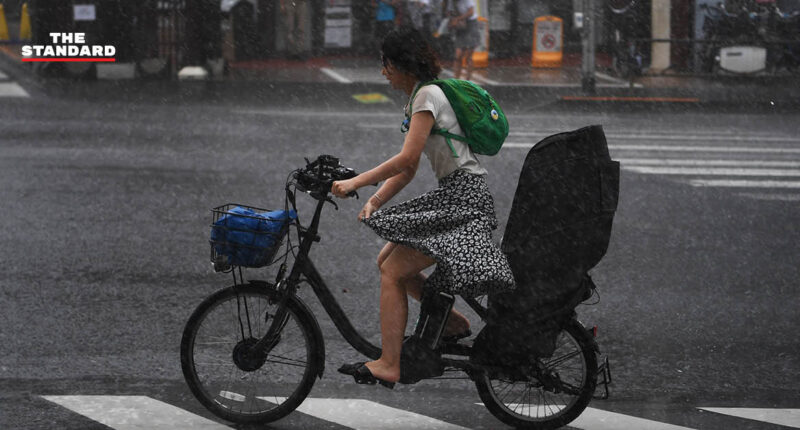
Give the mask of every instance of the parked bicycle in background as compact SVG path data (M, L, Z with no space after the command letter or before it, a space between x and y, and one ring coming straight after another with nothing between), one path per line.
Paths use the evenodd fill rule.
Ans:
M788 12L781 10L776 2L763 2L749 7L742 5L733 11L723 1L716 6L700 5L704 12L702 29L704 33L703 45L700 49L699 69L706 73L773 74L794 73L800 65L800 11Z

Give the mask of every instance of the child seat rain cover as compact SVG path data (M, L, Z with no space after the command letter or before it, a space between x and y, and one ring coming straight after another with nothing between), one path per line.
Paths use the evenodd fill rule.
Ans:
M550 136L537 143L529 152L524 162L503 239L502 248L509 262L518 287L513 291L489 297L487 325L475 341L476 361L491 362L528 359L532 355L543 357L552 355L561 325L570 318L574 307L589 296L594 285L586 273L599 262L607 251L619 190L619 163L610 159L606 140L601 126L591 126Z

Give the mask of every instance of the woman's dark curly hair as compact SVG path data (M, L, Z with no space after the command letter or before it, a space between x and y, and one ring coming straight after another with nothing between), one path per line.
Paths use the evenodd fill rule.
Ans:
M385 66L387 61L400 71L411 74L423 82L436 79L442 70L436 53L421 32L411 27L402 27L388 33L382 42L382 60Z

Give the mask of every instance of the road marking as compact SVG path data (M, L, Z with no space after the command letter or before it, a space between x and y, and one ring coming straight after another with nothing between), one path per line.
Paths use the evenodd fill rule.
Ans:
M474 73L471 78L471 80L479 81L482 83L494 86L501 86L505 84L479 75ZM454 72L449 69L442 69L442 74L449 76L454 76Z
M473 74L472 77L475 80L477 80L483 83L494 86L499 86L503 85L502 83L482 76L481 75Z
M673 175L688 175L711 176L769 176L792 177L800 177L800 170L780 169L739 168L715 167L655 167L633 166L623 166L623 169L644 174Z
M762 181L754 180L716 180L694 179L689 181L690 185L697 187L720 187L743 188L788 188L792 189L796 188L800 188L800 181L778 181L766 180Z
M623 96L561 96L560 99L566 101L589 101L612 102L632 102L679 103L697 103L701 101L699 98L687 97L645 97ZM612 85L616 87L620 85Z
M759 167L791 167L800 168L800 161L746 160L722 160L700 159L668 159L626 158L615 158L616 161L628 166L634 165L641 166L736 166Z
M746 198L750 198L759 200L776 201L787 201L789 202L800 201L800 194L778 194L756 193L738 193L738 195Z
M43 398L103 424L116 430L155 430L159 429L182 430L230 430L230 427L212 421L176 407L145 396L43 396Z
M763 140L781 142L800 143L800 139L787 136L761 135L746 135L739 133L727 135L722 131L711 131L709 132L694 133L690 135L676 135L675 133L663 132L659 132L649 133L645 138L654 140L665 139L682 141L689 140L705 141L712 140L730 141L735 138L750 142L754 141ZM523 131L517 132L513 131L509 133L509 136L529 137L535 137L542 138L565 132L565 130L541 130L534 132L529 132ZM396 128L395 125L389 124L359 123L355 127L369 129L389 129ZM642 139L643 134L629 134L620 133L606 135L607 138L629 139Z
M729 135L720 136L716 135L680 134L657 134L605 133L606 139L635 140L651 140L678 141L695 140L713 142L713 141L730 142L749 142L758 141L788 143L800 143L800 139L796 137L786 136L771 136ZM529 136L534 137L549 136L541 132L510 132L509 136L520 136L524 137Z
M613 77L609 75L599 72L596 71L595 74L596 77L607 80L614 83L628 85L631 83L629 81Z
M788 154L800 153L800 148L764 147L742 147L720 146L692 146L670 145L625 145L609 144L608 148L613 150L628 151L661 151L668 152L672 151L677 152L728 152L751 153L790 153ZM525 142L509 142L503 144L503 147L527 149L534 147L535 143Z
M270 109L266 110L258 109L246 109L242 110L234 110L235 113L246 114L263 115L277 117L307 118L310 117L349 117L355 119L361 119L366 117L383 118L400 118L401 121L403 116L397 113L379 112L364 112L342 111L314 111ZM397 128L399 131L399 124Z
M12 82L7 82L5 83L0 83L0 97L31 97L19 84Z
M586 408L578 417L566 426L570 428L577 428L585 430L613 430L626 429L649 430L694 430L689 428L622 414L610 412L593 408ZM532 410L533 405L523 404L509 404L508 408L512 410ZM564 405L550 405L551 408L561 409ZM542 411L543 405L536 405L537 411ZM484 405L481 403L476 403L476 405ZM534 417L538 414L533 413Z
M716 413L754 420L795 428L800 428L800 409L778 409L756 408L698 408L698 409Z
M568 425L585 430L611 430L626 429L649 430L690 430L690 428L665 423L602 410L593 408L587 408L581 415Z
M341 83L350 84L354 82L349 79L343 76L337 72L331 69L326 67L322 67L320 70L325 74L335 80Z
M403 430L407 429L424 430L467 430L466 428L435 419L430 417L403 410L390 407L371 401L359 399L330 399L308 398L296 409L301 412L312 416L358 430ZM265 397L260 399L268 401L277 401L282 402L284 398Z

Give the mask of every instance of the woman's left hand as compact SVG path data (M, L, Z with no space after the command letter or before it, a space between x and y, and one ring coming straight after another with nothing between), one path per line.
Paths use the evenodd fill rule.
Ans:
M357 188L355 186L352 179L346 179L348 180L337 181L333 182L332 186L331 191L334 195L340 198L347 198L349 193L356 191Z

